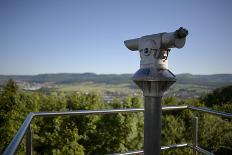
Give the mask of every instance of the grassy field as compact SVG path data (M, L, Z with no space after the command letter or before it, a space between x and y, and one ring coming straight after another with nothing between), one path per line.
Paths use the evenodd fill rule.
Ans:
M66 84L58 85L57 90L60 91L68 92L73 91L90 92L95 92L104 93L106 92L111 93L120 92L124 94L130 94L140 90L136 89L132 89L130 88L130 84L113 84L97 83L89 82L85 82L83 83L78 83Z
M120 94L124 96L126 95L130 95L137 94L142 95L142 93L139 89L133 88L131 88L129 83L119 84L111 84L99 83L89 82L86 82L82 83L78 83L66 84L58 85L57 87L57 91L68 92L96 92L102 94L115 94L116 97ZM188 98L195 97L197 98L203 96L208 93L212 91L214 88L207 86L192 84L174 84L165 94L166 97L174 96L182 98Z

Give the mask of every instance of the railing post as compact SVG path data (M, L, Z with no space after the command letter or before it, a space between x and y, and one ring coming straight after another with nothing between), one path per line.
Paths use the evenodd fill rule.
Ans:
M193 155L197 155L197 150L196 149L198 145L198 117L194 117L193 120L193 137L192 141L193 145Z
M32 125L30 125L27 131L26 140L26 154L28 155L32 155L33 153L33 132L31 126Z

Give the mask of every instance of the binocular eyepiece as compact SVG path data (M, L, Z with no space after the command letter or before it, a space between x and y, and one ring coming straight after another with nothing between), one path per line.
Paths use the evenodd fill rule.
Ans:
M175 36L176 34L177 38L181 38L179 39L184 38L188 35L188 30L187 30L182 27L179 28L179 29L175 31Z

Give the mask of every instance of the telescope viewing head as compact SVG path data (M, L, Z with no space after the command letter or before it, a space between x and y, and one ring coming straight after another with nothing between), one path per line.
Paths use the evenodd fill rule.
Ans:
M170 52L170 48L182 48L185 44L186 37L188 34L188 30L185 29L181 27L179 29L173 32L167 33L166 32L162 33L155 34L143 36L140 38L132 39L124 41L125 46L132 51L139 51L140 53L140 68L149 68L164 69L168 69L168 60L167 60L169 52Z
M160 155L161 140L162 118L161 120L162 112L162 98L170 86L176 82L176 77L172 72L168 70L168 62L167 58L171 48L181 48L185 45L186 36L188 35L188 31L182 27L177 30L173 32L169 33L161 33L150 35L143 36L140 38L133 39L124 41L125 46L129 49L133 51L140 51L140 69L136 71L132 78L136 85L142 90L144 98L144 155Z

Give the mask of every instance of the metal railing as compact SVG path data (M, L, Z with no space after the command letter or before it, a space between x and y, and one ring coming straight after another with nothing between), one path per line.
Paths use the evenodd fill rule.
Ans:
M76 111L56 112L33 112L29 113L22 125L11 142L5 150L3 154L4 155L12 155L16 153L20 143L25 135L27 136L26 139L26 154L31 155L33 152L33 136L31 126L30 126L33 119L33 118L38 117L45 117L66 116L88 115L110 114L121 113L143 112L144 112L144 108L134 108L130 109L121 109L99 110L80 110ZM199 147L197 143L198 124L198 120L196 116L194 119L193 117L193 143L191 144L176 144L167 146L163 146L162 145L161 150L166 150L176 148L189 147L193 149L193 153L194 155L198 152L209 155L210 155L214 154L210 152ZM190 106L182 105L184 106L164 106L162 107L162 111L168 111L181 110L188 109L196 111L203 112L219 116L225 118L232 118L232 113L227 113L213 110L206 108ZM115 153L115 155L124 155L139 154L143 154L143 153L142 149L138 151L133 151L125 153Z

